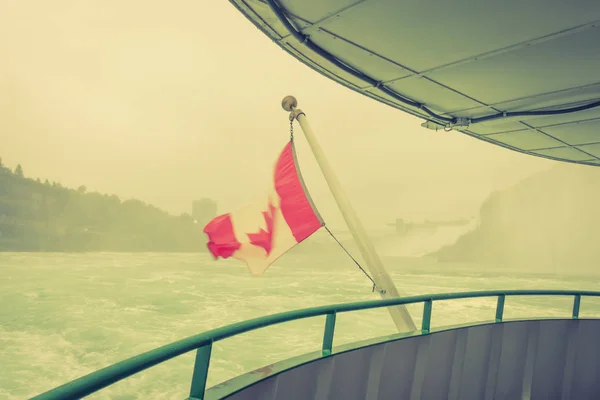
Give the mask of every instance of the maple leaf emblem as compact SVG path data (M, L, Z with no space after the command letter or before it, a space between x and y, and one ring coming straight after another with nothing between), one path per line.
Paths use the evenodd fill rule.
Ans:
M274 222L274 213L277 208L273 205L269 198L268 211L263 211L262 213L266 223L266 230L261 228L257 233L246 233L252 245L264 248L268 257L272 249L272 241Z

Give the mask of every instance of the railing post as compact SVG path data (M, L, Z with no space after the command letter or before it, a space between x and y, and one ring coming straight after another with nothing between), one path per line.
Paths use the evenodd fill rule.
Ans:
M422 334L426 334L430 332L431 315L432 311L432 300L426 300L425 302L424 300L424 305L422 323Z
M199 400L203 400L205 391L212 348L212 342L197 349L191 385L190 394L188 399Z
M580 294L576 294L574 297L573 309L572 313L572 317L573 319L577 319L579 318L580 304L581 300L581 296Z
M498 296L497 303L495 321L498 322L502 322L503 320L503 315L505 300L505 295L503 294Z
M322 352L323 356L332 354L332 348L334 332L336 319L336 313L335 312L327 314L326 319L323 339Z

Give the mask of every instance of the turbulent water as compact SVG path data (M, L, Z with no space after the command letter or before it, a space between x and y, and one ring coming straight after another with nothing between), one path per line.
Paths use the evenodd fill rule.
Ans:
M115 362L199 332L249 318L304 307L378 298L371 292L368 280L339 251L323 254L295 251L285 256L260 277L252 277L239 262L213 261L205 254L30 254L0 253L0 398L19 399L34 395ZM532 271L527 268L504 268L476 265L440 264L426 258L406 258L386 256L384 261L402 295L490 289L597 289L598 277L582 276L567 267L561 276ZM209 380L209 386L242 373L291 356L319 349L324 323L324 316L262 329L214 344ZM187 397L193 363L193 354L187 354L136 375L95 394L91 398L130 399L137 398L182 399ZM370 310L338 316L334 346L391 333L395 329L385 310ZM495 299L475 299L434 303L433 327L470 321L490 319L494 315ZM570 316L572 299L535 298L507 298L505 316ZM582 316L600 316L600 303L585 299L582 303ZM420 321L421 304L409 307L417 325Z

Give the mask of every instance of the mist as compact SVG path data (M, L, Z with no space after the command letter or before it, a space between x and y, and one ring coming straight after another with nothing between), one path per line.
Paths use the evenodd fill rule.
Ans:
M111 364L119 377L138 360L165 359L166 350L203 346L102 390L97 398L187 398L222 383L211 395L218 396L244 382L260 382L259 391L279 382L278 396L288 393L279 376L302 362L302 379L294 381L296 398L301 384L317 396L339 393L340 365L350 362L353 376L364 375L347 393L381 396L405 392L425 396L438 380L453 392L509 396L523 389L524 397L543 397L566 382L563 392L593 389L593 328L583 320L600 316L600 304L585 294L580 317L571 297L509 296L506 305L492 297L429 302L408 305L418 329L407 335L398 320L389 319L388 307L347 313L336 305L326 317L298 319L276 327L264 326L235 337L220 334L252 325L251 319L306 308L400 296L514 289L598 290L600 168L561 163L504 149L457 132L422 128L420 119L349 90L308 68L270 41L228 1L0 0L0 305L0 364L0 399L30 398L83 375L91 391L113 380L105 368ZM280 104L285 95L295 96L386 269L384 275L374 254L361 257L372 249L354 242L297 122L292 127L301 174L318 214L303 194L291 157L284 158L280 183L293 176L294 193L284 215L282 202L264 202L267 189L273 194L273 166L290 137L290 121ZM237 210L263 196L246 230L231 217L217 219L226 229L217 229L222 252L209 249L205 225L217 215ZM564 25L578 13L554 16L542 26ZM384 381L406 371L406 386ZM524 24L521 34L533 35L541 27ZM545 370L557 372L556 385L546 385L549 376ZM409 355L398 364L392 347ZM536 317L519 328L513 318ZM444 33L452 36L455 26L445 24ZM592 23L560 33L580 32ZM470 379L478 368L484 380ZM486 15L486 7L477 7L475 15ZM551 318L545 330L538 318ZM251 270L254 260L265 274ZM101 370L97 382L87 374ZM187 337L186 341L167 347L159 347ZM417 343L415 352L401 343Z
M61 0L46 4L29 0L0 3L0 50L3 55L0 72L0 156L11 169L21 163L27 176L48 179L69 187L87 186L88 190L119 195L122 199L136 198L177 214L190 211L192 201L203 196L216 199L221 213L243 205L265 189L274 160L289 137L289 121L279 102L286 94L296 95L354 206L367 227L377 229L398 217L413 220L450 218L476 215L483 200L493 191L505 188L529 175L549 168L553 162L508 151L470 138L456 132L433 132L420 127L420 120L343 88L304 66L268 40L228 2L213 2L209 7L197 1L179 0L168 3L97 1L76 2ZM312 196L330 227L343 228L343 222L297 125L296 134L301 168Z
M557 164L551 169L528 178L508 189L492 193L482 206L479 216L479 226L471 232L460 238L456 244L442 249L437 255L441 260L483 262L527 270L561 273L582 273L597 272L600 255L597 236L600 222L597 206L600 202L600 170L585 166Z

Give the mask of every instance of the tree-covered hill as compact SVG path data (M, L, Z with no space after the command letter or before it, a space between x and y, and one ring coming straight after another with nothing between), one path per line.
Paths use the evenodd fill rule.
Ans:
M193 218L187 214L175 216L138 200L121 201L118 196L96 193L88 193L84 185L74 189L65 188L60 184L26 178L20 165L12 170L3 165L0 158L0 251L62 251L67 252L90 251L117 251L188 252L205 251L205 236L202 231L203 226L194 222Z

